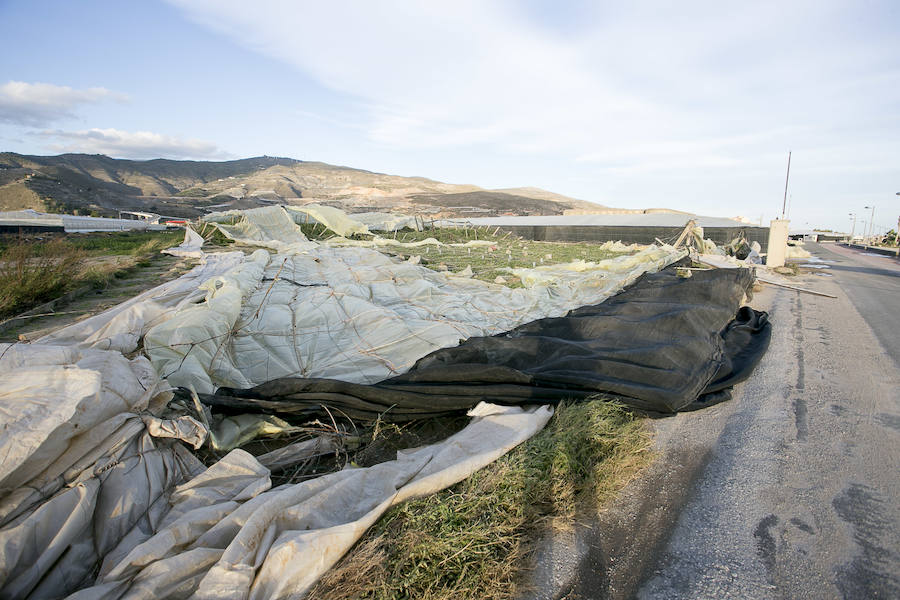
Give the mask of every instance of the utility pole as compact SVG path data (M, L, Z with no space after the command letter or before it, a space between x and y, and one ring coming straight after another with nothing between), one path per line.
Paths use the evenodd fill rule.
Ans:
M790 166L791 158L791 151L789 151L789 154L787 166L787 170L785 186L783 205L782 214L782 219L784 219L786 210L787 198L788 187Z

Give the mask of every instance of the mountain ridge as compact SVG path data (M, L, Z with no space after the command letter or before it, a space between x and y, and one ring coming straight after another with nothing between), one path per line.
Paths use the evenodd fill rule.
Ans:
M120 210L138 210L171 216L196 217L212 210L243 209L275 203L300 204L319 202L354 212L374 210L432 215L438 217L483 216L505 214L562 214L568 210L608 210L604 206L539 189L526 187L490 190L469 184L450 184L419 176L405 177L349 167L283 157L262 156L228 161L197 161L164 159L132 160L99 155L70 153L52 156L26 155L3 151L0 155L0 211L30 208L52 212L67 212L113 216Z

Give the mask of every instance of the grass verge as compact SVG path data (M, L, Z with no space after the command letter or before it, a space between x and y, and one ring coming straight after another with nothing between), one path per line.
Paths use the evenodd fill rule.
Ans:
M651 460L650 436L644 422L616 403L600 400L559 406L552 420L544 430L502 458L453 487L433 495L404 504L389 511L315 587L309 597L335 599L506 599L514 597L521 585L521 575L536 538L546 526L567 527L577 513L590 515L595 513Z

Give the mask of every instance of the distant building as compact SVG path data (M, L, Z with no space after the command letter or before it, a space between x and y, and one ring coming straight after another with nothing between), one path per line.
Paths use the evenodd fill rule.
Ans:
M155 221L143 218L116 219L62 214L43 213L29 209L18 211L0 212L0 233L14 233L22 231L44 232L42 231L88 232L139 230L166 230L165 225L158 224L159 216L148 213L136 213L132 211L122 211L138 215L146 215L155 217Z

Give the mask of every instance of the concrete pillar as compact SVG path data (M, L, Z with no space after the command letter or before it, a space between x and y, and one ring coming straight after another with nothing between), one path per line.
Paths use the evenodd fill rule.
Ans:
M789 224L789 220L785 219L776 219L771 221L770 226L767 251L766 266L770 267L777 267L784 266L785 262Z

